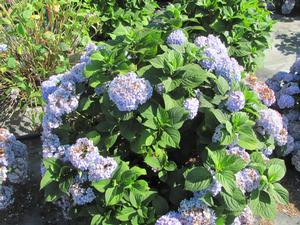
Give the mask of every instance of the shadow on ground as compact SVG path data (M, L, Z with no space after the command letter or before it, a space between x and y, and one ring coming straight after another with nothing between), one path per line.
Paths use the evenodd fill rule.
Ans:
M300 32L295 32L297 33L285 34L279 34L274 38L280 41L281 42L275 45L275 46L278 50L282 52L283 55L290 55L295 54L295 52L299 54L300 49Z

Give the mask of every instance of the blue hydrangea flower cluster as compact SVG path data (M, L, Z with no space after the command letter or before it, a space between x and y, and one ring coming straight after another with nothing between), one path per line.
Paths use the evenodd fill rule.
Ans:
M98 148L93 145L92 141L86 138L79 138L74 145L70 146L67 150L67 159L71 162L73 166L83 171L88 171L88 177L91 182L111 178L113 173L117 167L116 161L112 158L108 157L106 158L100 155Z
M116 104L117 108L121 111L132 111L137 109L139 105L144 104L147 100L151 98L153 89L149 81L148 81L143 78L138 78L136 74L131 72L124 75L119 75L110 82L108 90L109 98Z
M233 223L231 224L234 225L250 225L255 224L255 219L251 210L249 207L246 207L240 215L241 216L236 217Z
M295 101L294 97L290 96L292 95L283 94L278 98L277 103L280 109L291 108L295 106Z
M240 157L247 163L251 162L250 161L250 157L249 153L246 152L246 150L236 145L232 145L234 146L229 146L226 150L227 154L230 155L235 155Z
M203 48L205 59L203 59L199 62L202 67L210 71L214 71L217 75L222 76L231 84L233 80L236 81L241 81L241 74L243 69L234 58L230 58L227 50L225 46L218 37L212 36L214 35L210 35L206 37L202 36L197 37L194 42L198 47Z
M156 221L155 225L182 225L181 221L180 220L180 214L176 212L172 211L168 213L167 214L162 216Z
M58 158L63 160L67 160L65 154L69 146L62 146L58 137L53 131L54 129L59 127L62 123L62 118L63 116L76 110L78 106L79 94L76 93L76 84L86 82L86 79L83 74L84 66L90 63L89 58L92 53L99 48L95 44L90 44L86 47L86 51L81 57L81 62L75 65L71 70L59 75L51 76L48 80L43 82L41 86L42 88L42 95L47 104L44 109L44 115L42 123L43 131L42 135L43 147L43 158L48 158L53 157Z
M169 225L173 224L180 225L192 225L196 224L203 225L215 225L216 221L216 216L214 211L206 206L203 202L200 201L198 197L195 196L190 199L186 199L182 201L181 202L177 212L172 211L161 217L156 221L155 225Z
M84 176L79 178L78 176L74 179L74 183L70 187L69 191L75 204L79 205L83 205L91 202L96 198L92 188L86 188L85 182L96 181L103 179L110 178L117 167L117 164L113 158L105 158L100 155L97 147L93 146L92 142L86 138L79 138L74 145L61 145L59 138L55 133L54 129L59 127L62 123L62 117L76 110L78 106L78 101L81 93L76 93L76 85L79 83L84 83L87 81L83 74L84 67L91 62L89 58L98 47L93 44L91 44L86 47L86 51L81 57L81 62L77 64L69 71L65 73L50 77L49 80L42 82L42 95L47 104L44 109L44 115L42 123L43 131L42 135L43 147L43 158L48 158L52 157L57 158L65 162L69 162L84 173ZM65 214L67 215L70 204L69 198L65 197L65 199L57 201L57 204L63 206L62 208L66 210ZM41 169L42 173L44 170L42 167Z
M8 50L8 46L6 44L0 43L0 54L2 52L6 52Z
M279 112L272 109L265 109L260 111L260 118L257 122L257 126L259 127L258 131L263 134L267 134L271 136L276 140L278 145L281 146L285 145L287 142L287 131L284 127L283 120L281 115Z
M1 189L0 196L0 209L5 209L8 205L13 203L14 199L13 198L13 186L11 185L24 183L27 178L28 165L27 156L27 149L25 145L20 142L16 140L15 136L5 129L0 128L0 185Z
M172 31L168 36L166 42L169 45L182 45L186 43L188 41L186 36L184 32L180 29L179 29Z
M259 173L254 169L250 168L246 168L241 171L240 171L235 175L236 177L237 186L240 188L243 193L247 192L251 192L259 187L259 177L260 179Z
M70 186L69 191L75 204L78 205L84 205L92 202L96 197L94 193L92 188L88 187L88 188L83 187L83 183L86 182L86 178L84 177L76 177L74 183Z
M239 111L243 109L245 105L245 99L244 94L240 91L233 91L235 92L231 92L228 99L226 103L227 109L231 112L235 112Z
M6 186L0 185L0 210L4 210L5 209L9 206L14 203L13 190L14 189L10 186Z
M222 135L222 129L225 127L224 124L219 124L215 129L215 131L212 137L212 141L213 143L217 143L220 142Z
M196 98L187 98L189 99L185 99L183 105L185 110L189 113L189 117L187 118L191 119L194 119L198 113L199 105L199 100Z

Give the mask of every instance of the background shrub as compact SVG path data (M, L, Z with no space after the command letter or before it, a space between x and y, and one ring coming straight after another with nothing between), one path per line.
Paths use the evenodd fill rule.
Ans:
M239 63L249 71L254 71L261 61L262 63L263 52L269 45L268 39L273 23L268 10L267 10L264 2L259 0L251 0L247 1L241 0L224 1L218 0L203 0L199 1L195 0L176 0L175 2L182 4L185 13L190 19L185 21L184 26L199 26L198 29L203 34L212 34L220 36L220 37L229 48L229 54L238 60ZM202 26L203 31L200 30Z
M98 30L99 14L90 5L77 0L65 1L44 1L32 0L18 1L8 1L0 6L0 11L1 15L0 28L0 42L7 45L7 50L0 53L1 66L0 67L0 88L2 92L0 99L4 109L10 113L18 107L23 108L42 104L42 99L40 93L40 86L42 81L46 79L51 75L66 71L74 60L71 56L76 56L91 39L90 34ZM3 110L0 114L3 117L7 116Z

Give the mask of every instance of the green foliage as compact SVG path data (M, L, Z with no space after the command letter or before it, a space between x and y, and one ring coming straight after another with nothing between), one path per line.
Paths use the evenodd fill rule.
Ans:
M177 6L170 5L156 18L162 18L163 28L150 23L147 27L128 27L120 24L111 34L112 40L100 43L103 47L92 54L90 64L85 67L85 75L88 79L81 93L78 110L63 117L63 125L54 130L61 140L66 140L61 144L74 144L79 137L88 137L98 148L101 155L110 156L117 160L119 166L111 178L92 183L87 181L84 185L93 189L97 197L92 203L81 206L73 206L73 221L87 221L92 224L153 224L162 215L171 210L176 210L183 199L189 198L196 192L208 190L215 181L222 186L220 192L215 197L209 191L201 197L202 201L215 211L218 218L218 224L231 224L234 218L242 212L246 206L250 206L255 214L267 218L274 218L276 202L284 203L288 201L287 191L278 183L285 173L284 163L277 159L265 160L261 151L272 144L272 140L256 131L255 124L259 114L259 110L266 107L257 99L257 95L241 82L230 85L227 81L201 68L198 63L202 56L202 50L190 42L180 46L166 46L165 41L170 31L181 26L181 21L187 19L180 16ZM110 98L106 90L100 95L95 94L95 88L104 87L118 74L122 75L133 71L140 77L150 81L152 88L159 84L164 84L164 92L160 93L154 90L151 98L137 109L129 112L120 112ZM64 195L72 178L83 173L68 162L50 159L44 161L46 171L41 183L41 188L45 189L46 200L53 201ZM236 181L236 174L246 168L256 169L259 174L259 187L250 193L244 193L239 187ZM240 112L230 113L225 106L230 91L241 91L245 93L247 104ZM184 108L183 101L188 98L196 98L200 104L197 116L192 120L188 119L188 111ZM250 155L248 160L236 154L228 154L227 149L232 145L243 148ZM212 138L215 128L221 124L220 140L212 144ZM195 94L199 88L201 96ZM169 19L178 17L178 20ZM93 206L94 211L89 210Z
M13 110L17 107L24 109L42 104L40 89L41 82L56 73L61 73L65 71L78 60L78 53L82 52L84 47L91 39L90 33L93 29L97 30L99 26L99 17L98 12L87 3L76 0L64 1L48 0L44 1L34 0L17 1L1 3L0 10L1 17L0 26L0 43L4 43L8 45L8 51L0 55L0 89L5 92L1 94L0 100L6 110ZM11 93L17 93L16 98L11 99ZM4 116L4 112L0 113Z
M189 33L197 34L202 33L203 35L212 34L219 36L226 44L229 48L230 55L237 59L248 71L253 71L260 65L264 50L269 46L269 36L273 23L269 12L266 8L264 1L256 0L234 0L230 1L214 0L203 0L199 1L195 0L178 0L174 2L182 4L183 11L181 13L189 17L183 22L184 26L190 27Z

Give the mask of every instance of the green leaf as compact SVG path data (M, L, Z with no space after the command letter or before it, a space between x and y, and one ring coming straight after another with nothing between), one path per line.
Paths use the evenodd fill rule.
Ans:
M216 176L217 181L222 185L228 194L232 195L233 191L236 187L235 181L236 181L234 173L231 171L226 170L221 172L216 173L215 178Z
M51 183L56 181L57 179L53 177L53 174L49 172L51 171L46 171L44 175L41 180L40 185L40 190L44 188Z
M251 193L250 206L254 214L261 216L264 218L269 219L271 220L275 218L276 212L276 206L275 202L269 195L269 194L264 191L255 190L255 191Z
M289 193L282 185L278 183L274 183L273 186L275 192L273 193L274 195L274 199L275 197L276 201L282 204L288 204L289 202Z
M182 79L182 84L184 88L196 88L206 80L208 75L207 76L207 71L203 70L198 64L188 64L184 66L179 68L176 72L176 76L177 76Z
M212 177L209 171L203 167L196 167L189 169L184 172L185 182L185 190L195 192L203 190L209 187L212 181Z
M104 193L107 188L109 185L111 181L110 179L103 179L96 182L93 182L92 185L96 190L102 193Z
M179 146L180 141L181 137L180 132L176 129L172 127L163 127L164 131L161 137L162 142L160 142L160 144L163 143L162 147L169 147L178 148Z
M242 192L239 189L235 188L232 193L233 194L229 194L226 192L221 192L221 196L224 203L224 206L231 211L242 211L246 206L246 199Z
M132 217L136 212L136 210L134 208L130 207L126 207L121 210L122 211L117 212L116 217L118 220L126 222L126 221L130 221Z
M103 216L99 214L95 215L94 215L91 221L91 224L89 225L101 225L103 220Z
M95 146L100 142L101 137L99 133L95 130L88 132L86 135L87 138L92 141Z
M216 82L217 88L219 91L221 95L225 95L230 89L230 87L227 81L221 76L219 76L215 82Z
M241 170L246 166L246 164L244 160L238 156L234 155L228 155L224 156L220 163L221 169L222 170L228 170L234 173L236 173Z
M163 215L169 211L169 205L165 198L163 198L163 197L159 195L155 195L155 196L152 201L152 204L155 210L155 213L158 215Z
M238 141L237 143L239 146L248 150L253 150L258 149L261 147L261 143L260 142L256 136L255 132L250 128L245 128L241 130L240 129Z
M114 186L116 187L108 188L106 189L105 194L105 201L107 206L110 206L115 205L122 199L123 193L122 187L118 186Z
M9 57L7 60L7 67L11 68L12 69L16 68L17 64L17 62L15 58L13 57Z
M210 108L209 110L215 117L220 123L224 124L230 119L219 109L214 109Z
M273 183L280 180L284 177L285 173L285 167L283 167L280 165L272 164L274 165L271 165L268 169L268 178L271 183Z

